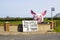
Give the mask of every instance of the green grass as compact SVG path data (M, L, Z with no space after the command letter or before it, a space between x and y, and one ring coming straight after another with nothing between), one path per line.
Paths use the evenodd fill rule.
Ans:
M55 30L56 32L60 32L60 20L55 20L56 26L55 25Z
M22 21L9 21L10 25L17 25L22 24ZM5 24L5 21L0 21L0 26L1 26Z
M22 21L10 21L10 25L17 25L22 24Z
M0 26L3 25L4 25L5 21L0 21Z
M58 32L60 32L60 26L56 26L58 27L55 27L55 31Z

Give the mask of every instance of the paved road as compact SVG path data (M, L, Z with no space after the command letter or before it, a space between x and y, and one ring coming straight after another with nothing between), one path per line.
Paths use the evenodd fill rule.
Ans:
M0 35L0 40L60 40L60 33L55 33L57 34L44 34L32 35L13 35L15 36L11 35Z

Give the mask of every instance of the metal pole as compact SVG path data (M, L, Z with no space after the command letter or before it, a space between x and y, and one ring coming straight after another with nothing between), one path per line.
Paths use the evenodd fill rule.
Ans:
M53 16L52 12L56 10L55 9L53 6L51 9L51 19L53 22Z
M52 15L52 7L51 10L51 22L53 20Z

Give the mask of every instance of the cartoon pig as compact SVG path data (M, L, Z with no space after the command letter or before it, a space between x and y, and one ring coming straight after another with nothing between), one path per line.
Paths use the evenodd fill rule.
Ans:
M31 10L31 14L33 15L33 19L37 21L39 23L43 22L44 20L43 15L44 17L47 12L46 10L40 14L37 14Z

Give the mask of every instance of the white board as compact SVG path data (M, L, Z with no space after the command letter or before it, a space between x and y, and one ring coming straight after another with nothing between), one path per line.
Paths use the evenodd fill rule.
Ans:
M38 26L37 21L33 20L24 20L22 21L23 25L23 32L29 32L34 31L38 31Z

